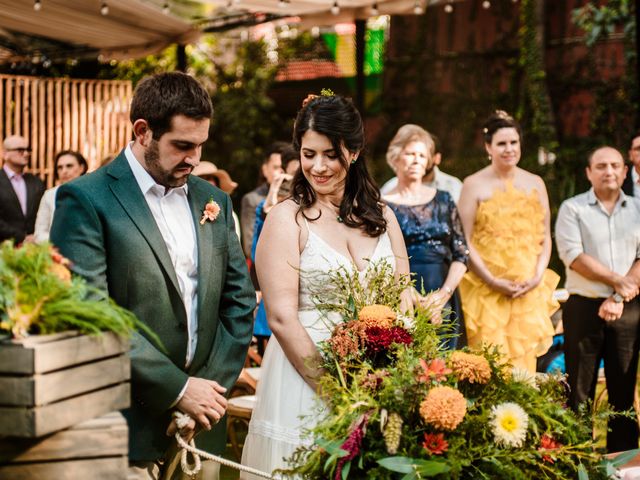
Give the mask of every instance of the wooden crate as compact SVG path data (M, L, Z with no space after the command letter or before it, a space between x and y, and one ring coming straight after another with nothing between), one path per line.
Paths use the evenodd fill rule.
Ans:
M28 337L19 341L14 340L0 343L0 436L7 436L35 438L66 428L115 410L120 410L129 407L130 391L129 383L130 367L128 355L129 341L111 333L106 333L98 337L66 332L61 334Z
M0 439L0 478L16 480L66 480L86 479L123 480L127 478L128 464L128 431L126 422L120 413L114 412L104 416L84 422L74 427L37 439Z

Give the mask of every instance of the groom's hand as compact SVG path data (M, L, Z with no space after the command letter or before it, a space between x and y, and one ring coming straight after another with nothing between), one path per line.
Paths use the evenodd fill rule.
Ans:
M212 426L220 420L225 413L227 405L227 401L223 394L227 390L214 381L196 377L189 377L186 391L176 406L179 410L190 415L203 429L210 430Z

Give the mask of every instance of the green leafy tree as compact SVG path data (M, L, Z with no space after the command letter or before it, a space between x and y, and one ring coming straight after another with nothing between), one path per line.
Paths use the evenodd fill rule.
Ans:
M278 65L268 61L266 44L261 41L247 41L238 46L235 59L227 64L213 63L214 75L216 85L212 97L215 111L211 134L204 157L212 160L219 166L228 170L236 181L241 185L239 194L255 187L257 174L266 148L274 140L281 127L281 121L275 112L273 101L268 97L268 91L274 81Z

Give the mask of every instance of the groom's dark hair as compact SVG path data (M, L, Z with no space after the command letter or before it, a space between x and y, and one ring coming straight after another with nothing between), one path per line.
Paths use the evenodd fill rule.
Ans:
M201 84L189 75L179 72L169 72L146 77L138 84L134 92L130 110L130 119L132 123L139 119L145 119L153 133L153 137L156 141L165 133L171 129L171 121L174 116L181 115L197 120L211 118L213 111L210 96Z

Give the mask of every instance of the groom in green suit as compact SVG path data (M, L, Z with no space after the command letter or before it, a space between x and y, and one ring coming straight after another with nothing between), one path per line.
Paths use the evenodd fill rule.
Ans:
M228 195L189 173L199 162L203 144L207 141L212 110L209 95L197 81L185 74L174 72L147 77L136 87L130 110L134 139L111 164L59 188L50 240L73 262L73 269L92 285L104 290L120 305L129 309L159 337L163 346L157 345L143 333L136 333L132 340L132 406L124 412L129 424L131 474L144 479L182 479L174 440L168 435L176 431L176 425L171 416L173 409L189 414L194 421L179 431L187 437L202 429L196 438L198 447L213 453L222 453L226 443L224 414L226 409L225 392L234 384L243 366L251 336L255 296L233 222L231 201ZM217 479L218 464L204 461L199 479Z

